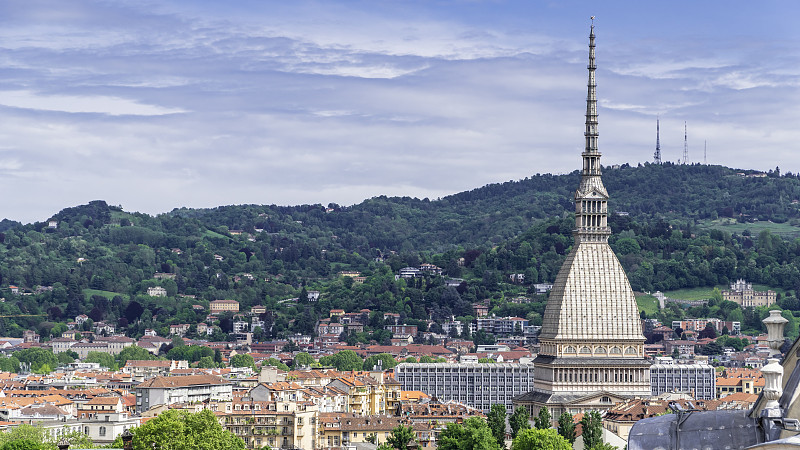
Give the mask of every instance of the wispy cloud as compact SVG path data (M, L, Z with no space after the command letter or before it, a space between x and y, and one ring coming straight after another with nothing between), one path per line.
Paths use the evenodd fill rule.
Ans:
M108 96L80 96L58 95L42 95L29 91L0 91L0 105L19 108L76 113L97 113L113 115L159 115L185 112L184 110L159 107L160 106L143 104L127 99Z
M586 92L586 25L567 8L533 2L465 3L401 2L240 2L228 4L176 0L150 3L40 0L0 3L0 138L0 190L17 194L0 198L0 208L10 219L42 220L65 206L101 198L130 209L155 213L181 206L211 206L235 203L353 203L377 194L433 197L544 172L566 173L579 166ZM692 33L664 36L624 24L604 29L599 21L598 71L603 162L607 164L650 160L655 138L655 114L662 116L662 147L666 159L676 160L682 153L684 120L688 122L692 150L708 139L710 162L758 168L800 169L800 160L787 151L800 137L793 123L798 96L797 53L780 34L759 39L729 39L724 29L700 39ZM599 17L622 17L623 9L601 5ZM661 19L641 18L654 28L668 26ZM628 39L628 33L646 33L646 39Z

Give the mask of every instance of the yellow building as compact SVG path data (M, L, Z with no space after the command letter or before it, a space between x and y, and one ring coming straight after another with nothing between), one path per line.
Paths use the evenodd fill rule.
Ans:
M740 279L730 285L730 290L723 290L722 295L724 300L734 302L743 307L769 306L775 303L777 296L776 292L771 290L763 291L757 291L753 289L752 284L748 283L744 279Z
M210 302L210 311L212 314L225 312L229 311L234 312L239 312L239 302L232 300L215 300Z
M716 379L716 388L717 398L722 398L728 395L736 393L753 394L760 394L765 385L765 380L760 370L743 368L727 368Z
M340 377L333 380L328 386L335 388L347 394L348 398L347 412L352 412L363 416L370 415L392 414L397 411L401 400L401 393L400 384L389 378L384 377L383 372L371 372L367 375L361 376L357 375Z

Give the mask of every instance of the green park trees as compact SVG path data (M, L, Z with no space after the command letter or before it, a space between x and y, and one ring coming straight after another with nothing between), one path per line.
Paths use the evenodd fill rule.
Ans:
M366 358L363 363L363 370L373 370L373 368L380 365L381 370L388 370L393 368L397 365L397 361L395 360L393 356L387 353L380 353L382 354L373 355Z
M339 370L343 371L362 370L363 366L363 361L353 350L345 350L334 354L321 357L319 361L322 366L332 366Z
M414 442L414 433L411 426L406 426L401 424L394 428L385 442L392 448L398 450L407 450L409 443Z
M557 430L559 434L563 437L571 444L573 444L576 438L576 428L573 417L569 412L564 412L559 416L558 421L558 425Z
M499 443L505 443L506 418L506 409L504 405L500 404L493 404L487 417L488 426L492 433L495 439Z
M134 450L150 450L156 448L175 450L245 450L245 444L240 438L223 429L212 412L208 410L204 410L198 413L190 413L186 411L170 410L162 413L138 427L132 429ZM122 448L121 437L112 445L116 448Z
M536 428L532 429L526 429L517 435L512 444L511 450L572 450L572 445L554 429L547 429Z
M485 420L479 417L469 417L461 424L450 423L446 427L440 434L437 444L437 448L441 450L502 450L503 444L497 442L491 430Z
M592 411L586 412L581 420L582 430L582 436L584 448L589 449L593 448L597 445L602 443L602 419L599 411Z
M541 407L538 414L534 420L535 428L540 429L547 429L551 428L552 424L552 417L547 407Z
M83 448L88 449L95 448L95 446L86 434L72 431L61 433L56 440L52 434L41 427L27 424L22 424L0 434L0 450L56 450L56 442L62 438L66 439L70 444L72 448Z
M518 406L513 412L509 419L509 424L511 428L512 434L511 432L512 438L516 437L520 431L530 428L530 422L529 424L530 417L527 409L522 406Z

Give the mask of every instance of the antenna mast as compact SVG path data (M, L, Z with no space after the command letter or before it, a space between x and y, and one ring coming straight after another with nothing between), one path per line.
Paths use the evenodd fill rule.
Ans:
M685 122L685 134L684 147L683 160L683 164L687 164L688 160L688 140L687 135L686 120Z
M661 160L660 139L660 126L659 119L657 116L657 134L656 147L654 155L654 163L657 164L661 164Z
M707 140L704 140L704 164L707 165Z

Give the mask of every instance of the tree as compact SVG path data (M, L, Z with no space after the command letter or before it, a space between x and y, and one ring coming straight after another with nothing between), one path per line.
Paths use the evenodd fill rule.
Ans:
M322 366L334 366L337 370L344 371L357 371L362 370L363 364L363 360L358 355L358 354L351 350L344 350L333 355L321 357L319 361Z
M297 368L304 366L309 367L317 361L307 352L300 352L295 356L294 361L294 367Z
M155 447L173 450L245 450L245 444L240 438L223 429L211 410L204 410L198 413L176 410L167 410L140 426L132 429L134 450L151 450ZM113 443L112 447L122 448L121 436Z
M380 361L381 370L386 370L394 368L397 364L397 362L391 354L385 353L380 353L382 354L373 355L366 358L363 363L363 370L372 370Z
M703 355L719 355L723 353L724 349L719 343L715 342L711 342L707 344L700 349L700 353Z
M212 357L208 356L205 356L201 357L197 364L197 367L202 368L216 368L217 364L213 361Z
M493 404L487 417L488 426L490 429L495 439L498 443L505 443L506 416L506 410L504 405L498 404Z
M0 447L0 450L49 450L45 444L41 443L28 439L22 439L8 442Z
M558 433L562 436L571 444L575 443L576 435L576 428L573 417L569 412L564 412L559 416L558 423Z
M282 349L283 352L292 353L299 350L299 347L293 340L289 339Z
M48 368L47 373L59 365L56 355L52 351L36 347L32 347L32 348L21 350L12 354L21 363L26 363L30 364L30 370L39 373L41 373L43 369Z
M124 348L116 357L120 367L124 366L128 360L153 360L157 359L155 355L144 349L135 345Z
M0 434L0 450L48 450L55 449L57 441L63 438L70 442L72 448L93 448L95 447L89 437L81 432L61 430L62 432L55 437L40 426L35 426L27 424L22 424L18 426Z
M707 338L714 339L718 336L716 330L713 325L709 322L704 329L699 332L698 337L699 339L703 339Z
M464 421L463 425L451 423L441 432L436 446L440 450L502 450L502 445L497 442L485 420L479 417L469 417Z
M581 421L583 442L586 449L590 449L598 444L602 443L602 419L599 412L595 410L593 410L586 413L585 414Z
M408 450L408 444L414 440L414 434L412 426L405 426L401 424L394 428L391 433L386 442L388 444L393 448L399 450Z
M518 406L514 411L509 419L509 423L512 431L511 435L513 440L520 431L530 428L529 418L530 420L529 414L526 408L522 406Z
M541 407L537 416L534 420L535 426L538 429L547 429L551 428L552 424L552 417L547 407Z
M230 363L232 367L250 367L255 369L255 363L254 359L251 355L247 354L236 354L230 358Z
M602 442L601 442L590 448L589 450L618 450L618 447L612 445L608 443Z
M20 368L20 361L16 357L12 356L7 358L5 357L0 357L0 371L6 372L15 373L19 372Z
M512 444L511 450L572 450L572 445L554 429L540 429L528 429L521 432L514 440Z
M485 330L481 329L476 332L473 337L473 341L475 345L492 345L496 343L496 340L494 335L485 331Z
M61 365L66 365L71 363L74 362L75 358L74 358L67 352L60 352L57 356L58 364Z
M115 371L118 369L116 361L113 355L104 352L90 351L84 361L91 363L98 363L100 366L109 368L110 370Z

